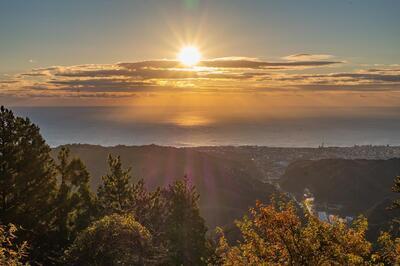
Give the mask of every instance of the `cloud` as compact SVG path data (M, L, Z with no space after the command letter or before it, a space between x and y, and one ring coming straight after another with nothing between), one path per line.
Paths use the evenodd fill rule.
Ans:
M98 79L88 79L84 80L80 79L68 80L55 80L49 81L49 84L57 85L58 90L70 91L105 92L127 92L148 90L147 86L148 87L155 85L150 82L146 81L132 81L124 79L107 79L102 78Z
M145 93L185 92L208 93L250 93L283 92L287 93L302 91L306 92L317 91L325 92L332 91L359 91L374 92L400 91L400 66L382 66L369 69L356 69L352 71L331 72L333 65L341 66L346 63L337 60L333 60L334 56L319 54L297 54L288 56L284 60L276 62L244 57L227 57L201 61L199 65L193 68L187 68L175 60L151 60L136 62L123 62L112 64L91 64L71 66L57 66L35 69L26 73L21 73L10 79L0 81L0 92L3 95L33 97L79 97L119 98L136 96ZM323 69L317 72L315 68Z
M344 85L344 84L340 85L336 84L310 84L306 85L298 85L297 88L303 91L330 91L353 92L400 92L400 85L398 84L356 84L351 85L351 84Z
M0 80L0 84L13 84L18 82L18 80Z
M113 69L86 70L71 71L67 72L55 73L56 76L73 77L113 77L120 76L132 78L147 79L175 79L190 78L194 78L198 77L197 72L191 71L186 71L163 69L149 69L143 68L128 70L130 69L124 69L117 68Z
M389 74L396 74L400 73L400 67L390 67L386 68L378 68L368 69L363 72L372 73Z
M332 65L342 63L338 61L306 61L284 62L269 62L263 61L245 60L241 59L239 60L218 60L202 61L201 64L202 66L218 68L232 68L255 69L292 69L310 67L318 67Z
M368 82L385 82L400 83L400 73L376 72L370 73L363 71L361 72L350 72L323 74L305 74L283 75L276 78L282 81L298 81L309 82L322 83L326 82L330 83L337 82L347 82L347 83L351 82L355 83Z
M325 54L312 54L302 53L300 54L296 54L283 57L285 60L294 61L314 61L329 60L335 57L333 55Z
M146 78L196 78L200 72L188 71L188 69L179 62L175 60L153 60L149 61L145 61L129 63L118 63L114 65L100 65L96 68L94 65L90 65L56 69L55 76L76 77L93 77L116 76L120 76ZM266 69L300 69L326 66L343 63L339 61L322 61L274 62L270 62L253 59L234 57L236 58L222 58L211 60L204 60L199 63L198 67L215 68L219 69L220 71L232 69L257 69L261 70ZM45 72L50 69L44 69Z
M220 58L209 60L204 60L199 63L199 66L209 67L216 68L235 68L254 69L274 67L317 67L330 65L335 64L339 64L343 62L338 61L312 60L304 60L297 62L290 62L286 61L282 62L271 62L259 60L254 58L238 57L227 57L225 58ZM171 60L154 60L150 61L145 61L133 63L120 63L117 65L126 69L134 70L142 68L184 68L179 61Z
M42 76L46 76L46 75L45 73L35 72L32 72L28 73L23 73L19 75L23 76L38 77Z
M334 74L330 75L331 77L344 78L350 78L354 80L367 80L374 81L393 82L400 82L400 74L394 75L386 74L382 74L376 73L378 74L360 73L337 73L339 74Z

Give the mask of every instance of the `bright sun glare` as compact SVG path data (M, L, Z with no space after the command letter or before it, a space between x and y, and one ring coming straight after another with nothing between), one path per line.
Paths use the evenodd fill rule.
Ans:
M199 51L196 47L192 46L188 46L183 48L182 48L178 56L179 61L186 66L193 66L199 63L200 59L201 59L201 55Z

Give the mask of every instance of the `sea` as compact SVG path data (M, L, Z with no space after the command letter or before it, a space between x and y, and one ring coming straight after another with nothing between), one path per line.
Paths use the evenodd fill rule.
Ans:
M134 115L128 119L115 119L115 115L124 110L120 108L110 107L11 107L15 114L19 116L28 117L34 123L40 127L41 133L49 145L53 147L65 144L77 143L94 144L105 146L126 145L143 145L152 144L181 147L189 146L244 145L253 145L277 147L304 147L335 146L372 145L400 145L400 108L387 107L377 108L370 108L363 113L339 112L337 116L335 110L326 115L319 116L317 112L312 116L279 118L263 117L233 120L222 122L192 124L171 123L154 119L148 120ZM110 118L110 113L114 114L114 118Z

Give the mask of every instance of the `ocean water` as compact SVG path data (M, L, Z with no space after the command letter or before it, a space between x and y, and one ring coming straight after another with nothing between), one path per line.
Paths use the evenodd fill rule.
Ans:
M189 124L160 121L153 119L147 120L139 115L133 115L129 117L122 115L123 119L116 119L123 109L110 107L13 107L12 109L17 115L28 117L41 128L41 132L49 145L54 146L70 143L78 143L97 144L106 146L155 144L173 146L233 145L260 145L280 147L316 147L322 144L329 146L376 145L400 145L400 108L369 108L356 113L343 111L339 112L332 111L319 116L317 111L313 116L282 118L263 117L223 121L209 124L205 123Z

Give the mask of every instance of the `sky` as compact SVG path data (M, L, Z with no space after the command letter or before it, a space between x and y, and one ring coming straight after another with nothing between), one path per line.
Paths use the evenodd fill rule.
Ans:
M332 1L310 0L270 0L174 0L112 1L100 0L70 1L52 0L30 1L26 0L0 1L0 102L10 106L131 106L136 114L141 114L141 120L167 120L179 125L199 125L232 119L263 119L272 115L290 117L301 115L314 116L328 108L353 108L376 107L400 107L400 0L338 0ZM176 59L179 51L188 45L197 47L203 58L196 66L186 66ZM183 110L188 113L183 120L171 114L178 114Z

